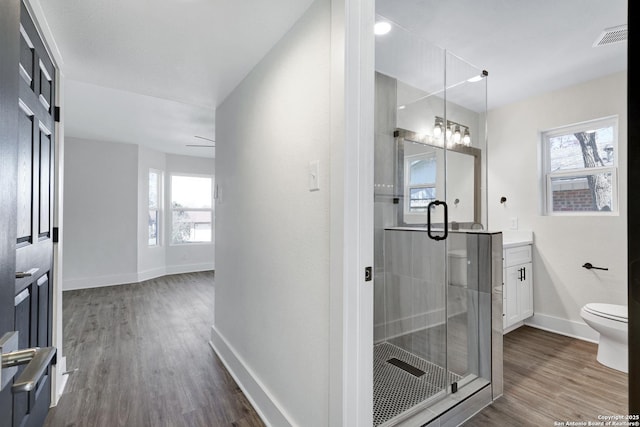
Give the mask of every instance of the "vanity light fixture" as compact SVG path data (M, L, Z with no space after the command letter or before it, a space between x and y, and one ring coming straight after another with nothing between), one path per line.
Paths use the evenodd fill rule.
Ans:
M471 142L471 140L469 130L468 128L465 128L464 134L462 140L464 144L464 145L469 146Z
M384 35L390 32L391 28L392 28L390 23L385 21L379 21L374 24L374 34L377 35Z
M446 120L446 127L445 124L445 120L439 116L435 116L435 122L432 133L433 137L432 138L439 144L445 145L448 147L452 147L455 145L460 145L471 146L470 128L466 125L455 122L450 120ZM442 137L444 132L444 139Z
M433 135L435 138L439 138L442 134L442 125L441 121L437 118L436 119L433 131Z
M461 127L457 126L455 127L455 131L453 135L453 141L455 144L459 144L461 140L461 135L460 128Z

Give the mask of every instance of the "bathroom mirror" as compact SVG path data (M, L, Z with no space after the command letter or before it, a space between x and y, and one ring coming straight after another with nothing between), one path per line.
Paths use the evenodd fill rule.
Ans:
M453 227L468 228L480 223L481 208L480 197L481 163L481 149L456 144L446 149L439 145L431 143L432 138L403 129L396 129L394 135L396 139L397 167L396 195L398 200L398 224L409 226L427 224L427 205L434 200L446 200L448 205L448 221ZM432 223L443 225L442 210L432 211Z

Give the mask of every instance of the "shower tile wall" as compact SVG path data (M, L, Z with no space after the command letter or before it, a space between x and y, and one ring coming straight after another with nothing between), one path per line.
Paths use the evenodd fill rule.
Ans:
M385 292L384 309L386 321L385 338L405 350L418 355L429 355L428 360L441 366L445 366L446 329L438 330L446 322L444 274L445 263L444 243L435 243L429 239L426 232L418 232L395 230L385 230Z
M374 207L374 323L374 341L379 342L385 339L385 317L384 306L385 302L384 259L383 245L385 228L395 226L397 222L397 204L393 203L394 196L395 166L396 161L394 132L396 125L396 80L376 72L375 132L374 139L375 146Z

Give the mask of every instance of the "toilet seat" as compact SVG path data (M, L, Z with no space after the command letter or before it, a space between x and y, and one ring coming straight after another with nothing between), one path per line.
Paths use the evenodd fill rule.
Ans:
M597 303L589 303L584 306L585 311L594 315L600 317L620 322L628 323L628 310L627 306L611 304Z

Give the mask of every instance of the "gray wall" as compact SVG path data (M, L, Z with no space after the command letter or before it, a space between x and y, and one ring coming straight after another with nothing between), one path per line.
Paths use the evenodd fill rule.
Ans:
M65 289L105 285L128 282L137 275L137 244L138 150L136 145L81 140L67 137L65 141L65 177L64 200L65 215L62 230L64 240L63 269Z

